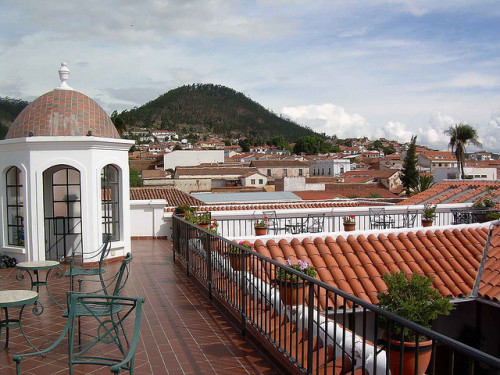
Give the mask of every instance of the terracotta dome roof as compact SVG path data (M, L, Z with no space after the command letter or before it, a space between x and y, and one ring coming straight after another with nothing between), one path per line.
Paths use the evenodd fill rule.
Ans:
M90 130L92 136L112 138L120 138L119 134L108 115L96 102L85 95L73 90L54 90L41 96L29 104L18 116L10 127L5 139L28 137L31 131L33 136L86 136Z

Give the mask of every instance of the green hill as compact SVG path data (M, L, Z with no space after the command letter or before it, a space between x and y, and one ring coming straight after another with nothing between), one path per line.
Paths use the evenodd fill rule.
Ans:
M124 111L119 115L128 128L135 127L142 127L171 130L179 130L184 127L193 128L198 132L210 132L226 137L236 137L241 136L266 138L281 136L290 142L302 136L316 134L310 129L299 125L287 119L281 118L241 93L234 90L220 85L210 84L194 84L179 87L168 92L140 107Z
M13 99L8 97L0 97L0 139L4 139L5 136L8 130L8 126L14 121L17 116L28 104L28 102L17 99Z

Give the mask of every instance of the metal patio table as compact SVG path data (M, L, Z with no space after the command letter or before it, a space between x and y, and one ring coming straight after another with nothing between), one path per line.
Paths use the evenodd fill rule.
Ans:
M54 269L56 269L55 278L61 278L63 273L59 261L45 260L47 261L31 261L23 262L16 264L16 268L18 268L18 271L16 275L16 279L21 282L24 278L23 271L27 272L30 278L31 282L31 290L35 287L38 294L39 292L40 286L45 286L46 289L49 296L56 305L63 309L63 308L54 298L50 292L49 287L48 280L49 276ZM40 271L47 270L45 280L40 280ZM35 302L41 305L42 309L41 312L43 312L43 304L39 301Z
M22 324L22 315L26 305L38 301L38 293L30 290L2 290L0 293L0 309L3 309L4 313L4 319L0 319L0 338L2 329L4 326L6 329L5 351L9 349L9 328L19 326L22 334L30 346L31 346L36 350L38 350L29 340L24 331ZM18 319L10 319L8 309L10 307L16 307L21 306ZM36 315L40 315L41 311L35 306L32 311Z

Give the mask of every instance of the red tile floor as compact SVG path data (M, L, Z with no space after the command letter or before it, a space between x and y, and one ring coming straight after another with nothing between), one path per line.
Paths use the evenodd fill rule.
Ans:
M249 342L242 338L237 328L231 325L173 262L170 242L165 240L132 240L133 258L130 277L123 295L146 297L141 325L141 335L136 353L135 373L139 375L146 374L281 374L270 361ZM61 317L61 310L50 300L43 288L40 292L40 299L46 307L42 315L34 316L28 306L23 313L23 323L26 334L36 347L46 347L55 340L65 323L65 319ZM65 360L66 350L62 347L44 358L38 356L22 361L23 374L68 374ZM0 375L15 375L15 366L11 355L33 351L21 335L18 327L11 328L10 350L3 350L5 337L4 330L0 341ZM16 268L1 269L0 290L29 288L29 280L16 281ZM63 302L70 282L67 278L55 279L52 275L49 280L50 288L56 300ZM96 366L76 365L74 374L109 374L109 368L97 368ZM11 308L11 317L19 310ZM118 263L112 263L106 267L116 267Z

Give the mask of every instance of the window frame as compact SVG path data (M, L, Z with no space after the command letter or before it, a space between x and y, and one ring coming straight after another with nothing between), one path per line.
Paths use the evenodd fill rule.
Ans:
M22 173L21 169L15 166L11 166L7 171L5 175L6 179L6 210L7 218L6 222L7 228L7 244L10 246L15 246L24 247L24 204L22 199L18 199L24 194L24 187L21 177ZM15 179L14 184L9 184L9 173L15 173ZM10 223L11 211L14 210L16 221L16 223ZM13 197L8 193L14 190ZM8 204L13 200L10 198L14 198L14 204ZM15 232L10 232L12 227Z
M103 239L106 234L111 234L111 241L116 242L121 240L121 214L120 216L121 208L121 172L119 168L112 164L106 164L101 170L101 222ZM112 169L116 175L116 180L112 182L108 171ZM107 199L108 195L106 191L108 188L112 190L109 195L111 199Z

